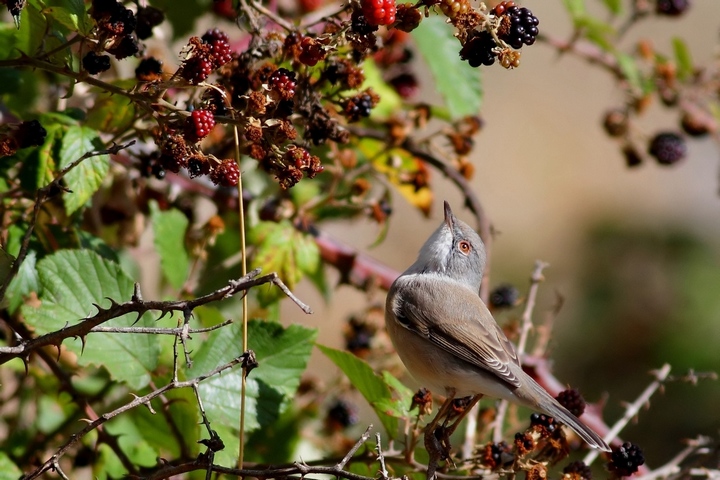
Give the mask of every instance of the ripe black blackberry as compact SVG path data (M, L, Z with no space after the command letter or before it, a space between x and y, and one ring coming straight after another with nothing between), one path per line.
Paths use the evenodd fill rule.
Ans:
M631 144L626 144L622 149L622 153L625 159L627 166L631 168L637 167L641 164L643 160L642 156L635 146Z
M373 106L373 99L368 93L362 93L364 94L348 99L344 104L344 113L349 122L354 122L359 121L361 117L369 117Z
M344 333L346 349L358 357L365 358L370 351L372 345L372 341L377 330L370 324L362 320L352 317L348 323L348 327Z
M216 184L225 187L233 187L238 185L240 173L238 165L234 159L225 159L220 164L216 165L210 174L210 179Z
M99 55L94 52L90 51L83 58L82 63L83 67L86 71L92 75L98 74L98 73L109 70L111 66L110 60L110 56L106 55Z
M369 24L365 16L361 10L354 10L351 16L351 31L360 35L367 35L372 33L378 30L379 26Z
M191 179L202 175L206 175L211 172L211 168L210 163L205 157L200 154L195 154L188 159L187 165L187 169Z
M656 7L656 13L660 15L671 16L679 16L686 12L690 6L690 0L657 0Z
M659 164L664 165L672 165L683 159L687 153L687 146L682 136L672 132L663 132L656 135L651 139L648 149L648 153L656 159Z
M466 60L473 67L478 67L481 65L489 66L495 63L496 54L493 50L497 45L491 34L487 32L481 32L473 30L460 50L460 56L462 60Z
M591 468L582 461L574 461L569 464L563 469L563 473L570 476L571 480L592 480L592 472Z
M576 389L566 389L559 393L556 398L560 404L577 417L581 416L584 412L586 407L586 403L580 392Z
M495 308L513 308L518 302L520 295L519 291L512 284L501 284L492 291L489 298L490 305Z
M148 57L142 59L135 70L135 75L138 80L143 81L153 81L161 79L162 75L162 62L153 57Z
M107 32L119 36L128 35L135 31L137 24L137 20L133 11L122 6L122 4L116 2L116 5L110 7L109 16L105 16L103 20L98 23L98 27Z
M31 120L29 121L25 121L21 123L15 133L14 137L19 147L23 148L42 145L45 141L47 133L38 120Z
M161 24L165 18L164 12L157 8L150 6L138 8L136 17L137 21L136 32L138 38L143 40L151 37L153 28Z
M531 427L538 427L542 433L551 433L555 431L558 425L553 417L543 414L533 413L530 417Z
M512 460L512 456L510 452L510 446L503 441L498 443L489 443L485 446L483 454L483 463L492 469L496 469L501 467L505 464Z
M294 97L296 85L295 73L284 68L280 68L273 72L268 81L268 85L270 89L277 92L283 100L290 100Z
M539 21L528 8L512 6L504 10L497 34L499 38L507 43L514 49L519 49L524 45L533 45L539 32L538 27Z
M613 472L620 476L629 476L636 472L640 466L644 464L644 458L642 450L636 445L626 441L622 446L618 447L612 449L610 462L608 464L608 468Z
M347 428L357 423L359 419L356 407L345 400L337 399L329 408L327 414L326 424L330 430L337 431Z
M140 46L136 37L129 35L122 37L119 41L115 42L112 47L106 50L119 60L136 55L140 50Z

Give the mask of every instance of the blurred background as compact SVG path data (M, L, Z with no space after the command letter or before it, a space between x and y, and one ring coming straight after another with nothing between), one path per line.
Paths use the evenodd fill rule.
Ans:
M688 141L689 155L683 162L667 168L651 160L629 170L615 140L606 135L601 124L606 111L623 105L624 95L607 72L569 54L561 56L542 42L524 52L520 69L481 68L484 102L480 113L486 125L476 139L475 174L471 184L496 228L490 271L491 287L510 282L525 296L535 260L548 261L535 312L535 321L544 321L560 294L565 302L554 322L549 354L559 381L580 389L588 401L606 401L604 416L609 425L622 415L624 402L633 401L652 379L648 372L670 362L673 375L720 369L720 181L718 174L719 147L710 138ZM677 381L656 395L636 423L623 430L622 437L641 445L650 467L664 463L682 448L682 440L702 434L717 435L720 425L720 382L702 381L695 386ZM448 199L458 216L473 224L471 214L462 208L462 196L437 173L431 179L437 195L429 219L397 195L386 241L371 249L378 232L376 225L334 224L327 232L401 272L414 261L418 249L442 219L442 200ZM720 1L696 1L681 19L664 19L652 16L633 27L622 44L630 50L641 39L649 40L657 51L672 55L671 38L678 36L686 41L698 66L718 61ZM315 309L315 314L307 318L292 304L283 305L283 320L320 327L319 343L343 346L343 326L350 315L372 304L384 304L384 291L367 294L344 285L335 290L329 304L307 283L297 293ZM540 20L540 32L566 40L571 33L571 23L560 0L523 1ZM656 101L650 105L635 134L649 139L659 131L680 131L677 114ZM334 366L316 351L309 372L336 372ZM429 76L423 75L421 97L428 102L437 102ZM497 317L501 323L520 319L521 307ZM587 6L604 12L597 1Z

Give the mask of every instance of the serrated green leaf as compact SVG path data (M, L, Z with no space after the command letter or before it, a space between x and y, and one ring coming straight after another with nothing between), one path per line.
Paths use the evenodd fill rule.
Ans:
M19 469L17 465L10 459L6 452L0 451L0 480L16 480L21 477L23 472Z
M96 310L93 303L107 308L110 304L108 298L121 302L129 300L133 293L133 282L116 263L111 262L88 250L62 250L37 262L37 270L41 292L41 305L37 308L26 304L20 308L27 323L40 335L82 322L84 318L93 315ZM156 368L159 349L156 336L135 334L91 333L85 339L85 348L79 338L66 339L62 344L78 356L78 364L86 366L92 364L105 367L113 378L127 384L132 388L140 389L150 382L150 373ZM128 314L104 323L103 326L126 327L135 325L141 327L154 327L155 323L150 314L143 315L138 321L136 314Z
M44 16L35 5L28 3L22 11L20 17L20 27L14 36L13 51L8 58L16 58L20 56L20 52L24 53L29 56L34 56L42 45L47 29L47 22Z
M317 334L316 330L294 325L284 328L278 323L254 320L248 323L249 348L255 352L259 366L249 374L246 384L246 431L250 432L272 425L287 407L294 396L310 355ZM239 424L242 374L242 369L237 367L201 383L200 390L205 408L212 424L228 425L235 430ZM203 374L242 355L241 328L238 322L211 333L195 356L192 369L188 372L188 376Z
M66 174L64 180L72 192L64 195L64 201L67 214L71 214L83 206L100 187L109 170L109 155L98 155L86 159ZM86 153L105 148L97 132L89 127L75 125L68 128L62 140L59 167L61 169L80 158Z
M150 205L151 219L154 235L154 243L160 257L161 269L172 287L180 290L187 278L190 263L184 244L184 240L189 221L183 213L176 209L160 211L156 201L152 201Z
M47 185L53 180L57 162L56 146L62 135L63 128L56 123L48 124L40 120L47 133L44 143L40 146L21 150L17 156L23 159L19 175L21 185L25 190L34 191Z
M479 70L470 66L467 62L462 61L459 56L460 44L453 35L453 27L444 22L444 17L432 16L423 20L418 28L413 31L412 35L422 56L430 68L437 89L443 97L453 120L468 115L477 115L480 110L483 95Z
M66 8L58 6L44 8L42 12L46 17L58 23L73 32L77 32L79 29L79 19L78 15L71 12Z
M680 80L684 80L691 77L694 73L694 69L692 57L690 50L682 38L678 37L674 37L672 40L673 49L677 68L677 75Z
M8 309L10 313L14 313L17 308L23 303L24 298L32 292L38 292L40 287L36 267L37 255L35 251L29 250L19 269L17 274L8 287L5 298L8 302Z
M98 90L96 99L92 107L88 113L85 125L105 133L115 133L123 131L132 126L136 113L136 108L134 103L129 99L121 95L111 94L107 92L102 92ZM111 83L114 85L127 89L134 87L135 80L119 80Z
M622 53L618 53L617 56L618 64L626 79L632 88L639 92L643 91L643 80L641 72L632 56Z
M326 346L318 345L319 350L338 366L373 408L380 419L388 435L392 438L396 436L399 424L398 419L388 413L386 409L388 402L392 402L392 392L384 380L363 360L348 352L337 350Z

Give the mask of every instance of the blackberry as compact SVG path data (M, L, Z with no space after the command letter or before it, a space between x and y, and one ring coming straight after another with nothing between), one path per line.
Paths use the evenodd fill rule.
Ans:
M622 446L612 449L610 461L608 467L611 471L621 476L629 476L636 472L641 465L645 462L642 450L636 445L626 441Z
M389 25L395 22L396 9L395 0L360 0L361 10L369 25Z
M417 28L422 21L423 15L419 8L415 8L414 4L410 3L406 3L397 5L395 30L410 32Z
M378 30L378 25L371 25L361 10L354 10L351 16L351 32L361 35L367 35L372 33Z
M325 52L321 43L311 37L305 36L301 42L301 52L298 59L302 63L308 66L314 66L325 57Z
M22 122L15 133L14 137L19 147L23 148L42 145L45 141L47 133L38 120L31 120Z
M547 434L551 433L555 431L558 425L553 417L543 414L533 413L530 417L530 422L532 427L538 427L542 432Z
M690 6L690 0L657 0L656 7L656 13L660 15L671 16L679 16L685 13Z
M695 137L701 137L706 135L715 130L716 126L713 119L704 113L687 111L683 113L681 120L681 127L686 134Z
M604 115L603 126L607 134L612 137L620 137L626 134L628 130L628 116L626 112L622 110L611 110Z
M110 15L98 23L98 26L109 33L120 36L125 36L131 34L136 28L137 24L137 20L133 11L124 7L119 3L116 2L115 6L111 7Z
M481 65L489 66L495 63L496 54L493 50L497 45L491 34L485 31L481 32L473 30L470 34L460 50L460 56L462 60L466 60L473 67L478 67Z
M234 159L224 159L218 166L217 164L210 174L211 180L216 184L225 187L233 187L238 185L240 173L238 165Z
M83 67L86 71L92 75L98 74L98 73L109 70L111 66L110 60L110 56L106 55L99 55L91 51L86 54L83 58L82 63Z
M136 19L137 19L136 32L138 38L143 40L151 37L153 28L161 24L166 19L163 11L157 8L150 6L146 7L142 7L138 8Z
M165 178L166 174L166 173L163 167L158 163L154 163L151 167L151 172L157 179L161 180Z
M512 460L512 456L510 453L510 448L504 441L497 443L488 443L485 447L483 453L483 463L492 469L496 469L501 467L505 464Z
M211 61L200 56L193 56L184 61L180 75L183 78L190 83L196 85L206 80L213 70L213 66Z
M294 97L296 84L295 73L284 68L280 68L272 74L268 80L268 85L271 90L278 92L283 100L290 100Z
M207 136L211 132L215 125L215 121L213 113L208 110L199 109L193 111L187 121L186 125L188 136L197 141Z
M489 299L490 305L495 308L509 308L513 307L518 303L520 295L518 290L512 284L502 284L495 288L491 293Z
M631 144L628 144L622 147L622 153L625 159L627 167L633 168L638 166L642 163L643 159L639 151Z
M118 41L114 43L112 47L106 50L119 60L132 56L133 56L139 52L140 46L136 37L127 35L129 36L124 36Z
M348 99L344 104L344 113L349 122L354 122L359 121L361 117L369 117L373 106L373 99L368 93L362 93L364 94Z
M210 52L213 62L214 68L218 68L232 60L232 50L229 43L229 36L217 28L214 29L209 30L201 37L202 41L210 46Z
M539 20L532 13L529 9L523 7L511 6L504 11L497 34L499 38L507 43L514 49L520 49L524 44L529 46L533 44L539 32L538 28Z
M591 468L582 461L574 461L569 464L563 469L563 473L570 476L571 480L592 480L592 472Z
M419 85L416 77L410 73L402 73L391 78L388 82L403 99L409 99L419 92Z
M577 417L580 417L584 412L586 407L586 403L584 399L577 389L566 389L559 393L556 398L560 404Z
M371 348L373 336L375 336L376 330L372 325L353 317L348 323L348 327L344 336L346 349L355 355L362 358L366 357Z
M92 18L99 20L104 16L108 16L117 10L124 7L116 0L92 0Z
M671 132L664 132L658 134L652 138L648 148L648 153L656 159L659 164L664 165L672 165L683 159L687 153L687 147L684 139L678 134Z
M153 81L161 79L162 75L162 62L153 57L148 57L142 59L135 70L135 75L138 80L143 81Z
M356 407L344 400L337 399L328 409L326 423L330 430L338 431L351 426L357 423L359 419Z
M189 174L191 178L193 178L210 173L211 169L209 161L200 154L195 154L188 159L187 165L187 169Z
M521 433L517 432L515 436L514 442L514 446L518 456L523 456L531 452L536 447L535 441L532 436L528 433Z

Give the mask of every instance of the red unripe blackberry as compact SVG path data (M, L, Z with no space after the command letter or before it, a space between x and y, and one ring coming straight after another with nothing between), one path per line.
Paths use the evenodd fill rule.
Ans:
M578 390L574 389L566 389L559 393L556 398L560 404L577 417L579 417L584 413L586 406L586 402Z
M190 136L195 140L199 140L207 136L215 126L215 121L213 113L208 110L199 109L192 112L187 122L189 129Z
M644 458L642 450L636 445L626 441L621 447L613 448L610 455L611 459L608 465L608 467L611 471L616 473L620 476L629 476L636 472L640 466L644 464Z
M111 68L110 56L106 55L98 55L94 52L90 51L83 58L82 63L83 67L86 71L92 75L94 75L107 70Z
M686 12L690 5L690 0L657 0L656 7L656 13L660 15L671 16L679 16Z
M25 121L20 124L14 135L14 137L19 147L23 148L42 145L44 143L47 133L38 120L32 120L30 121Z
M162 75L162 62L152 57L148 57L142 59L135 71L136 78L141 81L150 81L159 80Z
M290 100L294 97L296 84L295 73L284 68L280 68L273 72L268 81L268 87L272 90L278 92L283 100Z
M662 165L672 165L683 159L687 153L687 148L684 138L677 134L672 132L664 132L656 135L649 144L648 153L656 158L657 162Z
M524 45L533 45L539 32L538 27L539 21L528 8L512 6L505 9L497 34L499 38L506 42L514 49L519 49Z
M490 13L498 17L503 15L505 13L506 9L512 7L516 6L516 3L513 1L502 1L492 9Z
M368 24L371 25L389 25L395 22L396 8L395 0L361 0L360 3L362 12L365 17Z
M388 80L388 82L402 98L409 99L419 92L419 85L415 75L408 73L402 73Z
M460 50L460 56L462 60L466 60L473 67L478 67L482 65L490 66L494 63L497 55L493 50L497 45L491 34L484 31L473 30Z
M193 56L183 62L181 74L179 75L191 84L198 84L207 79L213 70L213 65L211 61L200 56Z
M210 174L211 180L216 184L225 187L231 187L236 186L239 182L240 173L238 165L234 159L224 159L218 166L217 164Z
M563 469L563 473L570 476L573 480L592 480L592 472L591 468L582 461L574 461L569 464Z
M136 33L139 39L143 40L151 37L153 28L163 22L165 18L164 12L157 8L150 6L146 7L139 7L137 13L137 20Z
M223 32L217 28L209 30L201 37L202 41L211 47L210 53L213 60L214 67L217 68L229 62L232 58L232 50L229 43L229 38L226 33Z
M299 56L299 61L304 64L310 66L314 66L325 57L325 53L323 49L322 44L313 38L305 36L301 42L301 52Z

